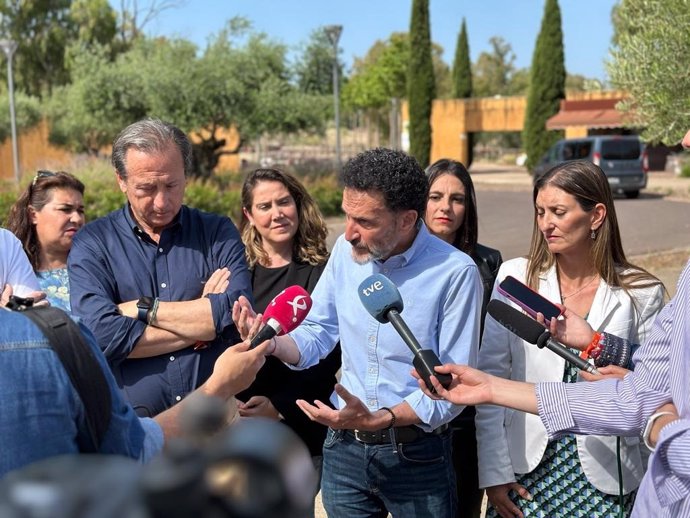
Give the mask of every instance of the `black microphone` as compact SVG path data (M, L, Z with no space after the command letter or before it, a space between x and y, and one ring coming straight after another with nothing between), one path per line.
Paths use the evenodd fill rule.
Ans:
M452 380L451 374L437 373L433 367L442 365L436 353L430 349L423 349L405 322L400 315L403 309L403 302L399 292L394 284L386 277L380 274L374 274L363 281L358 288L360 300L369 313L377 320L382 323L390 322L414 355L413 365L424 381L427 387L432 393L436 392L430 380L431 375L435 376L444 388L448 388Z
M547 348L578 368L592 374L599 374L596 368L590 363L575 354L565 346L552 338L551 333L538 322L500 300L492 299L487 306L487 312L505 328L522 339L541 348Z

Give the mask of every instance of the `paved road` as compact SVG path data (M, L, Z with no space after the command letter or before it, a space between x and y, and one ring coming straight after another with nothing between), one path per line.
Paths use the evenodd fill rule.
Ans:
M639 199L633 200L616 197L615 204L624 247L627 255L632 256L680 248L687 248L690 243L690 203L679 201L672 201L651 193L642 193ZM533 211L530 192L526 190L485 190L477 189L479 213L479 240L484 244L501 250L504 260L526 254L529 247L532 229ZM329 245L331 246L344 229L343 220L330 220L329 225Z
M643 194L639 199L633 200L616 197L615 204L626 255L632 256L687 247L690 243L690 203L667 200L657 195ZM481 243L500 249L505 260L526 254L529 247L532 229L533 211L530 192L477 191L480 225L479 234Z

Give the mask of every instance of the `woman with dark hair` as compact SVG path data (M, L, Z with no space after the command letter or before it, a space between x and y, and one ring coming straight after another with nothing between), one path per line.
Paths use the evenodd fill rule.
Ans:
M506 261L499 271L497 283L510 275L525 283L551 301L559 302L569 310L582 317L597 331L615 334L634 343L643 343L664 303L665 288L658 279L626 259L622 244L612 195L606 176L599 167L588 161L569 161L554 167L536 182L533 192L535 216L529 256ZM490 506L487 516L611 517L629 513L645 469L638 438L567 435L549 443L546 430L538 417L491 406L479 406L476 419L480 486L486 488ZM485 326L478 364L479 369L504 378L529 382L552 381L577 382L577 370L559 356L523 341L489 317ZM597 339L581 354L594 357L596 366L616 365L629 368L630 351L608 348ZM495 290L493 297L513 304Z
M246 178L242 190L243 214L239 229L246 249L246 259L251 272L255 308L264 309L279 292L290 285L299 285L312 292L327 262L328 254L326 243L327 227L316 204L304 187L294 176L276 169L257 169ZM269 356L253 384L237 396L240 416L260 416L281 420L291 427L306 443L315 462L316 468L320 468L321 451L328 428L309 419L294 403L298 399L328 401L336 382L335 374L340 367L340 348L338 345L323 361L308 369L299 371L291 370L274 356Z
M502 261L501 252L478 243L478 220L476 198L473 183L469 173L462 163L447 159L441 159L428 167L426 173L429 185L429 193L425 217L425 222L431 233L451 244L471 257L478 266L484 287L483 316L486 314L486 309L497 273Z
M429 193L425 216L425 222L431 233L469 255L475 262L479 270L484 289L482 309L482 325L486 313L486 309L502 259L500 252L478 243L478 222L476 198L472 180L468 171L462 163L447 159L441 159L428 167L426 173L429 185ZM480 518L483 491L479 489L477 467L477 449L474 420L475 412L474 407L467 407L459 416L452 421L453 433L453 462L456 473L457 490L459 507L457 518Z
M37 277L41 290L45 292L51 305L70 311L69 284L67 269L67 259L74 235L85 223L83 198L84 184L71 174L64 172L38 171L35 177L10 210L6 227L14 233L21 242Z

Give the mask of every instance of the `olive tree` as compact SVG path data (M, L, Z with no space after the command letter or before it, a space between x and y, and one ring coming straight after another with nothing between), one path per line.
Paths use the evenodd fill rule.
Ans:
M670 144L677 143L690 126L690 73L683 59L690 54L690 40L687 29L690 24L690 11L686 0L665 0L661 2L652 2L645 0L622 0L613 11L614 35L611 58L607 65L612 85L627 92L629 99L618 106L628 114L628 125L644 127L643 136L649 141L662 141Z

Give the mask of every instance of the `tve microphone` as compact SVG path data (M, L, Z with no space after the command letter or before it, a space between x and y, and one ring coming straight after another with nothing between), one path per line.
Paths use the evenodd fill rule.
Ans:
M382 323L390 322L414 355L413 365L424 381L430 391L435 393L435 389L431 383L430 376L434 374L444 388L448 387L452 379L452 375L435 372L434 367L442 364L433 350L422 348L400 315L403 309L403 301L397 288L388 278L380 274L374 274L363 281L358 288L360 300L368 312L378 321Z
M590 363L575 354L565 346L552 338L550 332L544 328L541 324L500 300L492 299L487 306L488 313L505 328L522 339L541 348L547 348L578 368L592 374L599 374L596 368Z
M270 302L263 315L262 320L265 324L257 334L251 341L250 348L254 348L263 342L271 339L277 335L280 336L295 329L305 318L312 306L312 301L308 292L302 286L294 285L286 288L274 297L274 299Z

